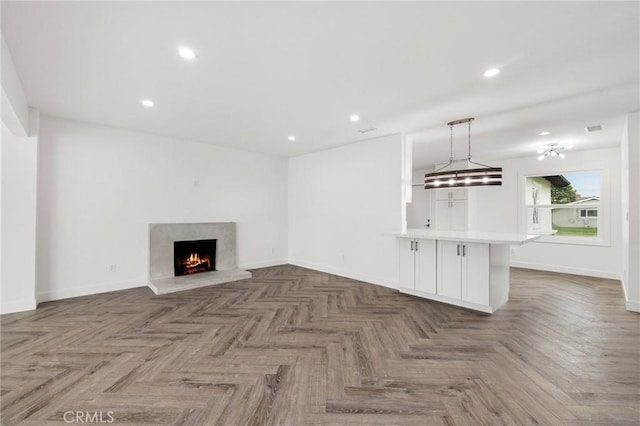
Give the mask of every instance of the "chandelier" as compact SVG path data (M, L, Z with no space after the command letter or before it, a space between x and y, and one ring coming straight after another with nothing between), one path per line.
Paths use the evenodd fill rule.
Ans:
M430 189L460 187L481 186L489 186L502 185L502 167L493 167L472 161L471 152L471 123L475 118L466 118L446 123L450 128L450 158L448 163L431 173L425 174L424 183L424 189ZM468 154L466 159L453 160L453 126L464 123L468 123ZM453 162L466 161L467 169L458 169L453 166Z
M538 160L543 160L549 157L555 157L563 159L567 156L563 152L559 152L565 149L569 149L569 147L565 148L556 144L549 144L546 148L538 150Z

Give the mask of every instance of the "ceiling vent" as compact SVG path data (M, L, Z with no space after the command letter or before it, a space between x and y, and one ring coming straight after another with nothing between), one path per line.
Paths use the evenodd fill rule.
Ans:
M377 128L373 127L369 127L367 128L366 128L358 130L360 133L366 133L371 132L377 130Z
M593 125L595 126L591 126L585 127L585 131L588 133L604 130L604 126L602 125Z

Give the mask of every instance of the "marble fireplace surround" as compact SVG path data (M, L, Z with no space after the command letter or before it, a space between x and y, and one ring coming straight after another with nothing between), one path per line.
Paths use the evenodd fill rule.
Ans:
M222 223L177 223L149 224L149 272L148 285L155 294L162 294L192 289L200 287L251 278L251 273L237 268L236 257L236 224L232 222L224 222ZM174 252L173 241L203 240L206 239L217 239L215 266L217 270L178 277L174 277Z

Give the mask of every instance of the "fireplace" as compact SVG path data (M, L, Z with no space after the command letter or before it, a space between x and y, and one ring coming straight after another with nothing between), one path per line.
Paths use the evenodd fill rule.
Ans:
M149 224L149 266L148 285L155 294L163 294L236 281L251 278L251 273L238 268L236 257L236 224L232 222L220 222L216 223L179 223Z
M206 240L180 241L174 241L174 276L188 275L216 270L215 260L216 256L216 239L208 239Z

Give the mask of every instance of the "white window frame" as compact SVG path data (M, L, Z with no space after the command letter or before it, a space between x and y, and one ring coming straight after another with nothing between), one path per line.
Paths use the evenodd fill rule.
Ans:
M592 208L588 208L584 207L586 208L579 208L579 217L582 218L597 218L598 216L597 211L598 213L598 208L590 207ZM591 211L595 211L597 213L594 215L589 215L590 210ZM585 213L584 215L581 213Z
M596 172L600 173L601 185L601 192L600 203L597 208L599 216L595 217L598 221L598 234L596 237L588 236L570 236L542 235L533 243L546 243L580 245L597 246L611 246L611 186L609 172L605 169L563 169L559 167L551 171L546 170L523 173L518 173L518 209L519 213L518 228L521 233L528 234L527 211L534 206L527 204L526 183L527 178L568 174ZM579 207L575 205L567 208L589 209L589 206ZM535 205L539 208L548 208L552 205ZM558 207L563 208L562 205L553 205Z

